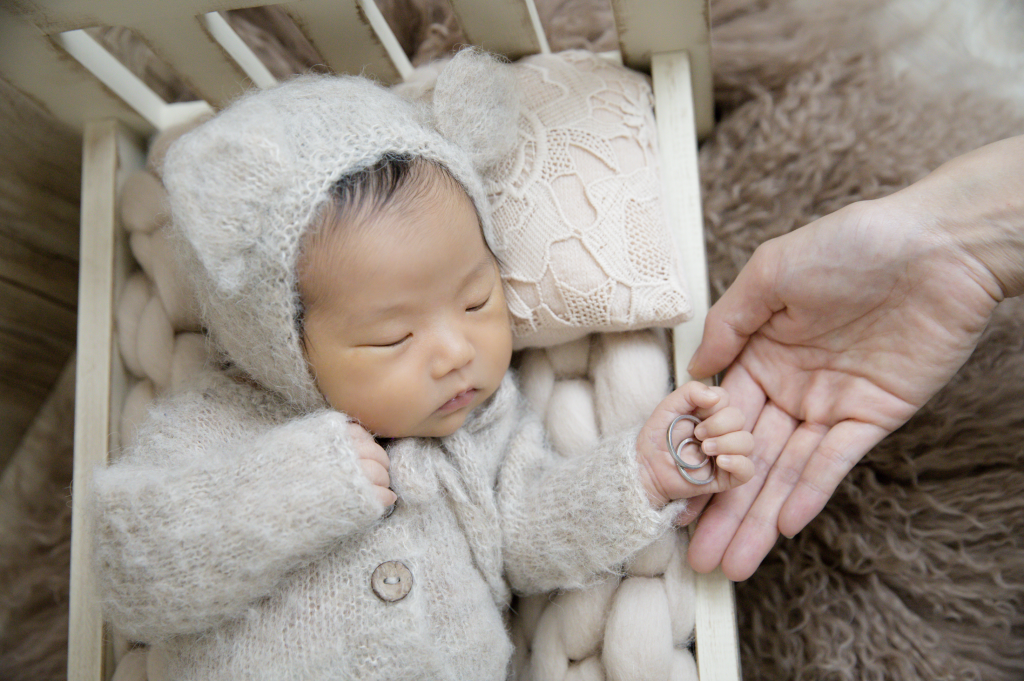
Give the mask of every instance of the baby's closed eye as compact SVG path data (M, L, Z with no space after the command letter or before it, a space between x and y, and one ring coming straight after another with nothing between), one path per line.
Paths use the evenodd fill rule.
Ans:
M491 299L491 296L488 295L483 301L473 305L467 307L467 312L473 312L478 311L484 308Z
M390 348L397 347L405 343L405 341L411 338L411 334L406 334L401 337L391 340L385 340L370 342L362 344L362 347L383 348Z

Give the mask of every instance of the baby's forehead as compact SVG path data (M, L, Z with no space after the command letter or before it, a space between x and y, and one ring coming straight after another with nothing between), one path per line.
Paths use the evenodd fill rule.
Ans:
M496 268L496 263L486 243L476 208L459 184L445 181L440 174L402 186L402 195L397 192L382 206L368 200L350 202L348 212L338 205L325 215L323 224L304 245L298 275L300 294L306 307L322 305L341 311L348 309L365 309L380 297L405 298L406 291L420 289L455 292Z

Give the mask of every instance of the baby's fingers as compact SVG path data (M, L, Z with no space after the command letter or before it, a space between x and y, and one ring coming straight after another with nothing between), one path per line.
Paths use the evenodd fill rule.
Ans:
M389 489L390 481L388 470L379 462L371 459L360 459L359 464L361 469L364 474L374 486L378 498L384 506L391 506L397 500L397 496L393 491Z
M754 442L752 434L745 431L733 431L720 436L704 440L701 445L702 451L709 455L729 455L748 456L753 452Z
M745 418L742 412L734 407L727 407L707 417L694 428L695 437L701 440L709 440L730 433L742 430L745 424Z
M753 476L755 472L755 467L753 461L746 456L740 455L721 455L716 458L716 464L719 469L729 474L729 479L722 482L720 492L742 484L750 480Z
M379 462L369 459L361 459L359 462L360 467L365 476L376 486L389 487L390 481L388 470L382 466Z
M660 428L665 428L674 417L681 414L694 414L700 418L705 418L709 415L718 411L728 404L728 395L720 388L707 386L699 382L690 381L672 392L663 399L655 411L654 415L658 421L668 419Z

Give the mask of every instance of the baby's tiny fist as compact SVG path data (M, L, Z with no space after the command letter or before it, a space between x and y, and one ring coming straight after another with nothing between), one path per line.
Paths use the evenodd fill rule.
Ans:
M753 436L744 429L745 421L742 411L729 405L729 395L721 388L690 381L665 398L645 425L637 444L638 463L641 467L641 479L652 505L660 507L671 501L731 489L753 477L754 467L749 457L753 450ZM699 421L695 428L686 421L679 421L673 431L673 441L677 446L688 438L692 438L681 455L696 459L689 463L700 464L702 459L710 459L709 463L690 472L690 481L682 473L669 449L667 432L680 414Z
M349 426L349 434L353 441L361 470L374 486L378 498L385 507L391 507L397 499L397 495L390 489L390 481L389 470L390 462L387 453L362 426L352 422Z

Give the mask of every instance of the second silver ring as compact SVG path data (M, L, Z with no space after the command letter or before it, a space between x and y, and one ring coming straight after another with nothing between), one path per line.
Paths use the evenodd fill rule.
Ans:
M677 445L673 441L672 433L675 426L679 421L686 420L692 422L696 427L702 420L692 415L679 415L672 422L667 431L667 440L668 448L681 475L690 483L696 485L705 485L711 483L715 477L715 466L713 458L706 455L703 461L698 464L691 464L684 461L681 455L681 451L687 444L696 444L699 452L701 441L694 437L687 437ZM710 463L711 469L709 477L704 479L697 479L690 476L689 471L703 468Z

